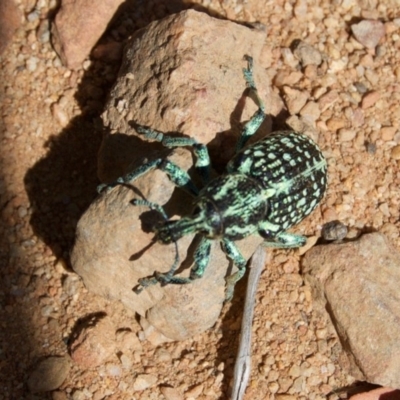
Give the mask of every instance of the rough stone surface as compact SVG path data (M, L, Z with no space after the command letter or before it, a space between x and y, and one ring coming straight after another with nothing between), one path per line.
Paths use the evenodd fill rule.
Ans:
M264 33L212 18L202 13L187 11L151 25L130 43L119 77L103 116L105 124L112 133L106 136L101 154L99 175L111 179L127 171L128 160L131 169L141 164L145 158L165 157L169 152L159 146L139 140L128 122L133 121L164 131L176 130L189 134L205 144L213 139L224 148L233 140L216 139L215 135L229 129L229 117L246 89L241 69L246 65L242 55L248 53L254 56L256 65ZM74 270L81 276L89 289L108 298L121 300L127 307L143 316L165 336L176 340L190 337L211 327L219 316L224 298L224 280L230 263L217 241L212 246L210 263L203 278L189 285L153 286L138 295L132 291L141 277L151 276L156 271L167 272L172 264L175 256L175 247L154 243L151 229L158 216L146 208L132 206L129 201L141 195L148 200L164 205L169 216L188 214L191 210L192 199L175 187L162 171L154 171L135 181L134 190L124 187L119 187L98 198L87 211L78 224L76 243L71 258ZM191 236L180 239L178 245L183 274L188 274L197 241ZM177 149L169 154L171 160L187 171L192 165L192 156L188 149ZM258 237L250 237L237 244L247 260L262 240ZM246 102L245 114L249 118L256 109L251 100ZM148 53L148 43L155 40L159 43L153 55ZM268 90L265 80L260 80L261 96L265 97ZM213 43L224 40L223 51ZM117 149L129 150L123 163L124 158ZM189 75L193 77L188 83L183 76Z
M338 333L351 361L354 377L362 373L368 382L390 387L400 387L400 359L392 356L400 352L400 330L398 314L400 316L400 297L398 289L398 283L400 279L400 254L394 250L382 234L373 233L362 236L359 240L343 244L334 244L314 247L304 257L304 268L305 278L311 286L319 307L328 310Z
M260 66L259 59L265 35L264 31L245 27L234 23L213 18L203 13L189 10L152 23L145 29L138 32L127 44L125 55L118 79L113 89L103 117L103 122L110 134L105 136L100 153L99 168L99 179L106 181L118 177L141 152L136 151L137 141L131 138L137 132L131 127L132 122L148 126L164 132L176 132L193 137L202 143L208 144L212 155L216 153L221 164L227 161L233 154L235 140L239 132L239 122L249 119L257 108L253 101L243 96L246 88L241 69L246 66L243 56L247 54L254 58L255 77L261 98L265 100L267 114L276 115L282 110L282 103L279 97L271 91L269 78ZM257 138L269 132L270 127L268 119L261 127Z
M61 386L68 374L70 369L70 361L69 357L63 357L51 356L44 359L37 365L28 378L28 386L31 393L39 393L54 390Z
M89 0L63 0L52 27L52 42L55 49L65 66L72 69L79 68L105 30L109 22L119 6L124 1L120 0L106 0L96 3L96 7L93 7L93 1ZM90 29L88 29L89 23L90 20Z
M87 321L79 330L78 334L71 340L70 347L71 356L74 362L83 368L93 368L103 363L114 353L115 345L115 333L113 324L107 317L97 320Z
M5 50L9 42L10 42L15 31L20 25L21 21L21 14L18 8L13 0L2 0L0 3L0 54Z

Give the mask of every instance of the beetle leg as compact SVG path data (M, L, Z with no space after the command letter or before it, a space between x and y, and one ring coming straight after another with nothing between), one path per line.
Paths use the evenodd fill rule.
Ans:
M156 284L158 282L162 284L187 284L193 282L193 281L202 277L207 266L209 262L211 244L211 240L207 238L202 237L201 241L198 246L195 252L194 257L194 265L191 269L189 278L174 276L177 266L177 262L173 265L171 269L166 273L156 272L154 277L150 278L145 278L139 279L139 285L143 287L141 288L134 289L137 294L144 288L148 286Z
M207 147L203 144L197 142L194 138L178 137L172 137L164 134L164 133L139 125L135 125L135 129L136 129L138 133L143 134L146 139L150 139L155 140L161 143L166 147L170 148L179 147L193 147L193 151L196 157L195 166L203 180L203 183L207 183L209 181L210 171L210 159Z
M184 284L189 283L197 279L201 278L204 274L206 268L209 263L210 255L211 244L211 240L205 237L202 237L200 242L195 251L194 256L194 265L191 270L189 278L177 277L173 276L174 270L171 274L171 270L165 275L169 281L165 280L163 282L167 283L178 284Z
M206 268L209 263L210 255L211 244L211 240L205 237L202 237L200 242L195 251L194 256L194 265L190 272L190 279L193 280L200 278L203 276Z
M265 111L265 106L263 100L259 96L258 91L255 84L253 74L253 59L249 56L244 56L248 63L248 67L243 69L243 74L247 84L249 91L249 95L251 92L255 96L257 104L259 108L254 114L251 118L244 126L241 132L236 148L236 152L238 152L243 148L250 137L255 134L261 125L264 120L266 116Z
M264 234L262 231L259 231L259 234L267 239L261 244L265 247L276 248L283 248L287 249L292 248L298 248L304 246L307 240L306 236L284 232L280 233L277 235L272 237Z
M167 274L155 273L155 277L149 278L142 278L138 280L139 283L137 287L134 288L134 293L138 294L145 288L156 284L159 282L165 282L168 280L167 276L172 276L176 270L179 264L179 257L178 246L177 242L174 242L176 252L175 253L175 259L173 264ZM163 207L155 203L142 199L133 199L131 202L132 205L139 206L148 206L151 210L155 210L160 213L165 220L168 220L168 217ZM163 276L160 279L159 276Z
M227 285L226 290L225 300L228 301L232 298L234 290L236 284L243 276L245 272L247 263L237 247L232 241L223 238L222 243L223 250L229 258L233 261L234 265L238 268L238 271L231 275L226 278Z
M127 184L133 182L150 171L157 168L165 172L174 184L185 189L195 196L198 194L198 190L192 181L188 173L175 164L168 160L162 159L161 158L146 163L124 176L119 178L115 182L108 184L100 184L97 189L100 194L103 190L107 191L118 185Z

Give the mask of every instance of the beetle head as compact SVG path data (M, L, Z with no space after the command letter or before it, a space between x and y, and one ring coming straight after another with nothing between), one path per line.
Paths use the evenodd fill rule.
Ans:
M222 233L222 226L219 214L218 214L210 200L202 199L197 204L192 215L186 216L178 220L170 220L160 223L155 229L156 239L162 243L167 244L178 241L182 237L186 235L199 233L211 238L216 238Z

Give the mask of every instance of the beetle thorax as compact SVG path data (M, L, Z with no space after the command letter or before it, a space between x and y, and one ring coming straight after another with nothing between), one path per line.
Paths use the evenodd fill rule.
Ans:
M260 184L253 179L241 174L229 174L214 178L200 193L196 200L196 206L192 215L183 217L176 221L166 221L156 228L156 236L158 240L164 243L175 241L187 234L198 233L210 238L226 238L232 240L239 240L252 234L257 231L258 224L266 218L268 207L268 201Z

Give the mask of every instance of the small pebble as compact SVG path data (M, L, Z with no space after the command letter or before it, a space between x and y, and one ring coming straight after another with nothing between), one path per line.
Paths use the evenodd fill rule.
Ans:
M193 398L195 399L201 395L204 389L204 385L203 384L199 384L186 391L185 394L187 397L188 398Z
M160 388L160 390L165 399L166 400L183 400L184 398L183 394L177 389L175 388L163 386L163 387Z
M380 93L377 91L372 91L366 94L365 94L362 100L362 104L361 105L362 109L366 109L376 104L376 103L380 98Z
M329 130L335 131L339 129L344 128L347 124L346 120L345 119L332 117L328 121L327 119L326 125Z
M400 160L400 145L398 145L394 147L391 152L391 158L395 160Z
M383 23L377 20L364 20L356 24L351 25L351 29L354 36L357 40L359 42L368 48L373 49L377 46L380 40L385 34L385 28Z
M284 99L290 114L293 115L299 113L302 108L303 108L307 101L310 96L306 91L302 91L288 86L284 86L283 90L284 94Z
M24 218L27 214L27 210L26 207L20 206L18 209L18 214L20 218Z
M356 132L357 131L344 128L343 128L338 131L338 138L340 142L344 142L353 140L354 139L356 135Z
M26 62L26 66L28 71L33 72L37 69L37 65L39 60L38 58L33 56L34 57L30 57Z
M139 374L136 379L133 385L133 390L136 391L142 391L154 385L157 381L157 376L149 374Z
M302 117L306 117L312 121L316 121L319 118L320 114L319 104L313 101L310 101L301 109L300 114Z
M268 384L268 388L272 394L277 393L279 389L279 384L276 382L272 382Z
M354 82L354 85L358 92L362 94L366 93L368 90L368 89L364 83L360 82L356 82L355 84Z
M318 102L321 112L325 111L327 109L333 105L339 98L339 94L336 90L332 90L327 93L323 95L319 98Z
M73 394L72 395L71 400L87 400L87 398L84 392L85 391L79 390L74 390Z
M348 232L347 226L344 225L344 224L337 220L326 223L323 227L322 230L322 237L326 240L328 241L343 240L346 236Z
M54 390L61 386L68 374L70 369L70 361L68 357L49 356L41 361L35 368L28 378L27 384L31 393L39 393Z
M391 126L387 127L383 127L381 130L381 136L382 140L386 141L390 141L394 139L394 136L398 128Z
M124 369L130 369L132 365L132 360L127 356L123 354L120 356L120 360L122 365Z
M121 376L122 372L121 368L119 365L113 364L108 364L107 363L106 368L108 375L109 375L113 377L117 377Z
M370 154L376 154L377 148L376 144L371 142L368 142L366 148L367 146L367 152Z
M39 12L36 10L34 10L34 11L28 14L27 17L27 21L29 22L33 22L38 20L39 18Z
M322 61L322 57L320 52L312 46L305 42L301 41L295 44L295 48L293 52L295 56L299 59L303 66L312 65L320 65Z

